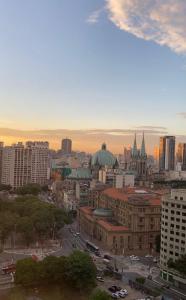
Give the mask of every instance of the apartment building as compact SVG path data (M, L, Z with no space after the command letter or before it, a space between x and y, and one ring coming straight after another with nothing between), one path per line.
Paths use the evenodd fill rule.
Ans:
M8 147L4 147L2 151L2 168L1 170L2 174L1 183L7 185L11 185L15 189L30 183L36 183L42 185L46 184L47 180L48 160L48 143L42 142L28 142L25 147L21 142Z
M162 210L161 233L161 253L160 257L161 275L163 279L168 281L181 288L186 288L186 278L174 270L168 267L168 263L171 259L174 262L180 258L181 256L186 254L186 190L182 189L173 189L170 194L164 196L162 200Z

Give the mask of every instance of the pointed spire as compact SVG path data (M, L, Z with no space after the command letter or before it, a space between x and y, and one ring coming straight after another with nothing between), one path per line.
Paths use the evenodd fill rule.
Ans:
M134 156L134 157L138 155L137 145L136 138L136 134L135 132L134 142L132 150L132 156Z
M143 131L143 135L141 147L141 154L140 152L141 156L141 157L145 158L147 156L146 153L145 142L144 133Z

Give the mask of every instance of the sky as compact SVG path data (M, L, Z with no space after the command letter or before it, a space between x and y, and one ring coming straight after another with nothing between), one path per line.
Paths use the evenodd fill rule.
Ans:
M17 140L38 139L48 139L53 148L59 148L61 138L68 136L73 139L75 149L93 151L103 142L108 143L109 149L115 152L121 152L125 144L132 143L135 130L139 135L139 144L141 140L141 132L145 131L148 149L152 153L153 146L158 143L159 134L175 134L179 140L186 140L186 0L178 0L61 0L0 0L0 138L8 144Z

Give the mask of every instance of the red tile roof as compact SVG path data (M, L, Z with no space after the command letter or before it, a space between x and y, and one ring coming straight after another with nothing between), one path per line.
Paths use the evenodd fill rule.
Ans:
M130 201L132 205L132 203L131 201L135 202L136 205L139 200L139 205L143 205L143 201L144 203L144 205L161 205L161 196L163 193L163 191L162 190L160 194L160 191L157 192L153 190L141 188L125 188L121 189L113 188L108 188L102 192L102 195L105 195L112 199L119 200L127 202ZM164 193L166 193L165 190Z

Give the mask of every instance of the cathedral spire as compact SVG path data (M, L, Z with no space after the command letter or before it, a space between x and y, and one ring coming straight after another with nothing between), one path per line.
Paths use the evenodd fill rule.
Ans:
M134 142L132 150L132 156L135 157L138 155L137 145L136 138L136 134L135 132Z
M140 153L142 158L145 158L147 156L146 153L145 142L144 133L143 131L143 135L141 147L141 153Z

